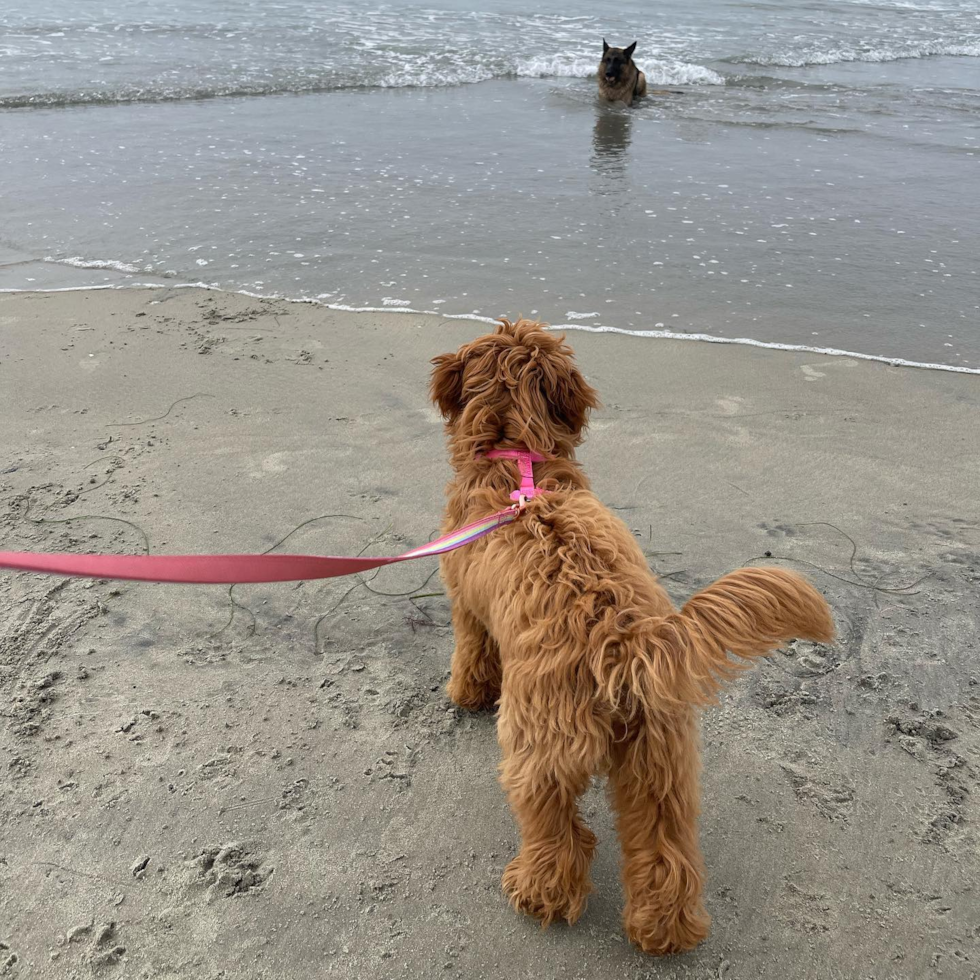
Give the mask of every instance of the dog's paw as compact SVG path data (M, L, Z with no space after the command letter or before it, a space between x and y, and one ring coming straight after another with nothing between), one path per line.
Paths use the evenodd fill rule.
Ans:
M459 681L454 677L447 683L446 692L449 698L458 706L466 710L472 711L493 710L499 697L499 691L487 686Z
M624 928L629 939L646 953L653 955L664 955L684 952L693 949L709 935L711 918L700 905L676 910L666 910L661 907L640 907L627 905L624 915Z
M506 868L502 880L502 888L514 908L539 920L544 928L559 919L564 919L572 925L583 913L591 886L588 876L573 868L562 869L555 866L544 866L527 861L519 854Z

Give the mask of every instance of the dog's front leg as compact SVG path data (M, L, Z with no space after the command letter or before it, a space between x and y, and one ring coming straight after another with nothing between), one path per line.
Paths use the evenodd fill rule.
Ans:
M454 703L466 709L475 711L492 708L500 696L501 668L499 651L496 643L489 635L480 621L468 611L458 597L453 604L452 616L455 644L451 662L451 678L447 686L447 694Z

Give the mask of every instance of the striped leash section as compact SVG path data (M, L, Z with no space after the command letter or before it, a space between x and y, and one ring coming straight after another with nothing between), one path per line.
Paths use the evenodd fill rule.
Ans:
M324 579L343 576L413 559L441 555L469 544L516 520L523 511L524 499L514 505L397 556L371 557L349 557L265 554L251 555L84 555L63 553L0 552L0 569L66 576L172 583L207 584L234 584L279 582Z

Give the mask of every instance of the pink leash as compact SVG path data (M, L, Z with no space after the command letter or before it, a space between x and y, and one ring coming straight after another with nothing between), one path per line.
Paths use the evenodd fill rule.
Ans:
M500 527L515 521L523 511L525 500L544 492L534 485L532 463L545 458L522 450L494 450L486 454L490 458L518 458L521 471L521 489L511 494L514 505L397 556L373 557L351 557L265 554L223 555L144 555L140 556L84 555L63 553L0 552L0 569L69 576L174 583L209 584L236 584L312 580L343 576L413 559L444 554L484 537Z
M64 553L0 552L0 569L70 576L174 583L217 584L276 582L322 579L347 575L417 558L438 555L454 550L487 535L497 528L514 521L522 511L515 505L398 556L370 557L347 557L274 554L208 555L83 555Z

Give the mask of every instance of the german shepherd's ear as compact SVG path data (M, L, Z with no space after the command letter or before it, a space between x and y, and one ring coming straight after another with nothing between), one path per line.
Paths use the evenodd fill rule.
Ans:
M607 53L609 49L609 46L604 37L603 40L603 54Z
M436 404L444 418L450 422L454 421L462 409L463 373L466 361L457 353L448 353L434 357L431 363L435 366L432 376L430 387L430 398Z
M624 50L624 54L627 60L631 59L633 54L636 47L637 42L634 42L625 49Z

